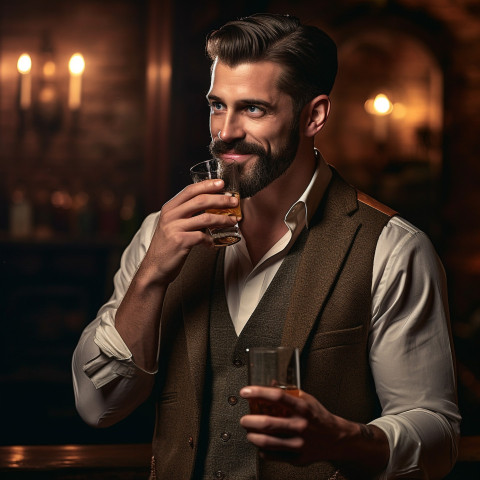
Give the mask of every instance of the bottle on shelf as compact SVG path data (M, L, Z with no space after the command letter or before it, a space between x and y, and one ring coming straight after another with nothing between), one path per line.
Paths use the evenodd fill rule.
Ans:
M19 238L24 238L30 236L33 230L33 217L32 206L25 190L21 187L18 187L13 190L11 198L9 213L9 232L12 237Z

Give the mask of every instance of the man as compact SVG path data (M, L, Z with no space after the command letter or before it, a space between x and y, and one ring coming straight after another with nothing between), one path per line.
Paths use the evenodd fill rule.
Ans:
M154 391L157 399L157 416L153 444L152 477L166 479L212 478L253 479L442 478L456 459L459 424L443 269L426 236L390 210L348 186L314 149L314 138L326 122L330 108L329 94L336 74L336 47L329 37L317 28L301 25L295 17L261 14L229 23L209 36L206 49L212 61L211 84L207 97L210 108L211 152L222 161L239 163L243 217L240 223L242 242L224 249L203 248L213 244L205 228L235 224L236 218L204 213L206 209L237 205L234 197L218 195L223 183L211 180L189 185L163 207L161 212L148 217L124 254L114 281L115 293L84 332L72 360L77 408L84 419L92 425L108 426L125 417ZM247 385L246 347L281 345L300 347L303 391L298 399L277 389ZM282 403L289 414L284 418L248 414L248 400L252 397Z

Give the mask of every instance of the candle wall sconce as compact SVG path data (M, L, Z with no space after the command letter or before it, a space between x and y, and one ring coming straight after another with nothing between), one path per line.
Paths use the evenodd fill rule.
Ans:
M405 106L400 102L392 102L391 95L384 92L380 92L365 101L364 106L366 112L373 116L373 129L374 139L378 146L384 147L387 140L388 132L388 116L399 120L405 116L406 110Z
M51 47L45 49L36 57L24 52L20 55L17 62L17 68L19 76L18 91L19 132L24 132L30 125L45 139L58 132L64 127L66 118L68 118L72 130L76 129L79 113L82 103L82 78L85 68L85 60L79 52L72 54L68 63L69 82L66 81L66 65L58 69ZM57 69L61 71L57 75Z

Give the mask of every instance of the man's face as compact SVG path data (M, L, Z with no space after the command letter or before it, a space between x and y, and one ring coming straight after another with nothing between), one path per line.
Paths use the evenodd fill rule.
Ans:
M242 198L251 197L264 188L285 172L295 158L299 143L298 118L294 117L291 97L277 89L277 80L282 71L282 66L272 62L244 63L232 68L220 62L216 62L212 71L211 87L207 95L211 111L210 120L210 129L212 140L210 147L212 155L225 162L237 161L240 172L240 194Z

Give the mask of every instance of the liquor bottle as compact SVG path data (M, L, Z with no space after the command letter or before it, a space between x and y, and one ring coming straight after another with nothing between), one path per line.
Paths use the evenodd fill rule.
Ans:
M12 194L9 212L9 232L11 236L16 238L23 237L27 237L32 234L33 220L32 206L24 189L19 187L14 189Z

